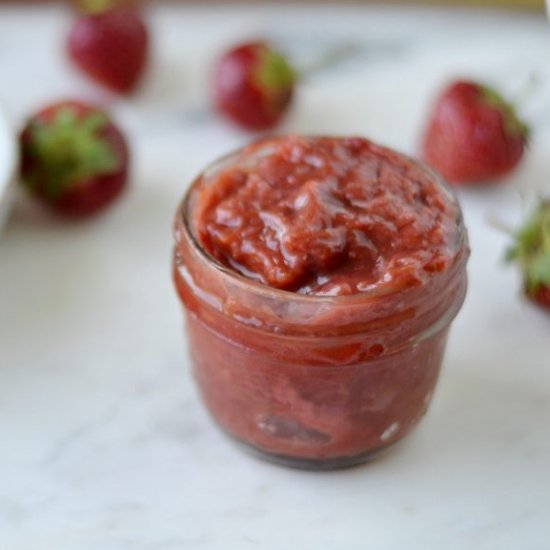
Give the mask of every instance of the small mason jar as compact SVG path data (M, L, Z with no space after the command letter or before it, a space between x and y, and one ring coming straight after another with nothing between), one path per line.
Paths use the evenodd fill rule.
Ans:
M303 295L269 287L241 275L218 262L201 245L192 222L197 190L215 180L217 170L230 165L233 157L229 156L211 166L195 180L178 209L175 224L174 278L178 294L184 306L194 374L206 405L215 421L230 436L267 460L294 467L312 469L330 469L351 466L373 459L410 433L427 411L440 371L450 325L463 303L467 286L466 264L469 253L467 235L457 200L438 176L431 174L457 211L454 256L449 268L434 275L422 286L394 292L369 291L343 296Z

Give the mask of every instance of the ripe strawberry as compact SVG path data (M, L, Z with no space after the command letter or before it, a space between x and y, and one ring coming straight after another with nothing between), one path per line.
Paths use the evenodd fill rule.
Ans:
M520 230L516 236L514 246L508 251L507 260L518 262L523 272L525 293L533 301L550 311L550 200L543 200L539 205L534 214Z
M243 44L225 53L215 69L213 82L215 102L219 110L245 129L258 130L271 128L278 123L290 105L296 78L294 72L284 57L270 46L262 42Z
M118 196L127 183L129 155L127 144L123 135L106 114L94 107L75 101L63 101L50 106L33 115L23 130L20 139L22 159L21 174L23 183L32 193L59 213L71 217L84 217L99 211Z
M529 129L518 117L512 105L505 101L496 91L473 82L457 81L445 89L435 105L424 137L423 148L423 155L426 161L439 171L449 182L466 184L495 179L506 174L516 167L523 155L529 136Z
M68 51L75 63L92 78L101 84L119 93L129 93L134 89L146 66L149 39L146 24L138 12L132 9L123 7L104 8L103 3L98 3L100 10L79 16L74 22L68 38ZM113 3L107 1L107 6Z

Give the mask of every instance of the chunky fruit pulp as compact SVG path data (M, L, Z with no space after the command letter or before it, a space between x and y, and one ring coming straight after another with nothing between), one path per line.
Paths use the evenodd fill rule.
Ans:
M449 325L462 303L466 288L465 261L467 246L461 239L458 205L431 175L406 158L362 139L285 137L252 145L200 177L195 183L176 222L175 282L186 311L194 372L208 408L218 423L231 435L268 455L314 464L328 461L337 467L351 464L380 451L405 436L418 422L428 407L441 365Z
M302 294L331 295L353 294L374 288L394 290L422 284L426 278L447 268L451 259L456 236L456 208L430 174L408 159L363 139L349 139L289 137L262 141L245 149L235 163L220 171L213 182L206 183L198 191L193 223L204 248L219 261L246 276L273 287L290 290Z

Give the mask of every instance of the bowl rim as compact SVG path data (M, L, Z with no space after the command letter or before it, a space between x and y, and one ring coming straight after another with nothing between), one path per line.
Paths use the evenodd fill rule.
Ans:
M2 162L0 164L0 205L3 209L4 203L8 197L9 191L14 183L19 157L17 145L17 141L13 125L10 122L3 107L0 104L0 146Z

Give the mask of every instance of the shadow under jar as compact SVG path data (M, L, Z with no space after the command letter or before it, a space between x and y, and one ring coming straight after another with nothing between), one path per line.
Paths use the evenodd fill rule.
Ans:
M452 193L436 175L407 157L359 138L323 138L288 136L257 142L213 164L195 180L178 210L175 223L174 277L178 294L185 307L194 373L209 412L226 433L267 459L289 466L312 469L340 468L366 462L404 437L415 427L428 408L441 366L449 327L464 301L467 283L466 266L469 250L460 208Z

